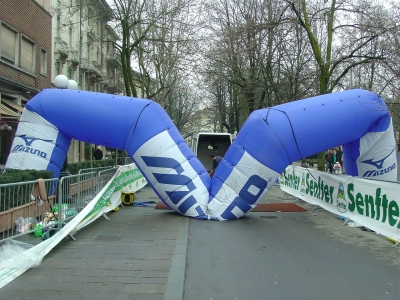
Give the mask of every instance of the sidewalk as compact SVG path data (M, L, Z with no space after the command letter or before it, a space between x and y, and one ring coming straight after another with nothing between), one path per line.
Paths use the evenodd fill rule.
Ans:
M172 212L161 210L156 210L152 207L125 206L118 211L108 213L109 221L101 217L75 234L76 241L67 238L49 253L38 267L30 269L1 289L0 299L76 299L146 299L150 300L163 299L182 299L186 253L187 235L189 224L189 219ZM151 188L144 188L139 192L137 201L159 201L157 196Z

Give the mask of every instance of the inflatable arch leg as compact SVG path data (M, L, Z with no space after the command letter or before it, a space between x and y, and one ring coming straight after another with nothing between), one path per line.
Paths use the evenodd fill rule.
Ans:
M346 173L350 175L397 181L397 165L394 134L390 115L384 101L374 93L362 90L353 90L320 96L255 111L248 118L220 164L212 180L204 167L195 156L164 110L154 101L99 93L62 89L48 89L41 92L28 102L21 117L6 168L50 170L58 178L72 138L109 147L126 150L161 199L174 210L186 216L200 219L227 220L239 218L252 209L268 191L279 176L290 163L338 145L344 145Z

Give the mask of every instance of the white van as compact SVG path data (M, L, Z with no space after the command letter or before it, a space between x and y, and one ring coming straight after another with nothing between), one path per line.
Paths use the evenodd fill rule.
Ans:
M212 168L212 161L210 155L212 154L223 157L230 146L236 137L236 134L224 133L199 132L201 133L193 133L191 141L191 148L194 153L207 170L210 171Z

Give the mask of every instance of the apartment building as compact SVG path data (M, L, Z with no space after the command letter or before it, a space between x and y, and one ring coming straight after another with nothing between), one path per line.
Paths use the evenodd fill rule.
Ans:
M62 74L78 82L78 89L113 94L123 95L125 90L120 58L115 49L114 44L120 38L108 23L112 18L112 12L106 0L0 0L0 164L4 164L9 152L23 108L28 101L42 89L47 88L55 88L53 83L56 76ZM73 140L67 156L69 162L83 161L92 155L90 147L96 147L84 142Z
M51 0L0 0L0 7L0 164L4 164L9 153L22 110L28 100L34 96L42 89L51 87L52 29Z
M60 74L66 75L68 78L77 81L79 90L84 90L122 95L124 91L123 77L120 59L115 50L113 43L120 39L114 31L107 23L112 17L112 11L105 0L52 0L53 26L53 36L54 54L52 58L52 65L53 79ZM91 153L90 147L96 147L73 139L68 154L68 162L85 161Z

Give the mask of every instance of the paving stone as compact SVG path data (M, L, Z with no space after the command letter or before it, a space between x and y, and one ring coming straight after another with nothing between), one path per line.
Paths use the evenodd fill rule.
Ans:
M110 221L100 218L74 234L75 240L66 238L46 255L39 266L28 270L1 289L0 294L0 299L46 299L59 300L98 299L117 300L121 299L150 300L162 300L166 289L179 229L181 225L181 216L152 208L132 207L124 208L114 213L109 213ZM155 196L153 190L147 189L143 194Z
M164 293L167 286L159 284L154 284L148 283L150 284L146 284L140 283L142 284L130 284L124 285L124 291L129 293L140 294L157 294Z

